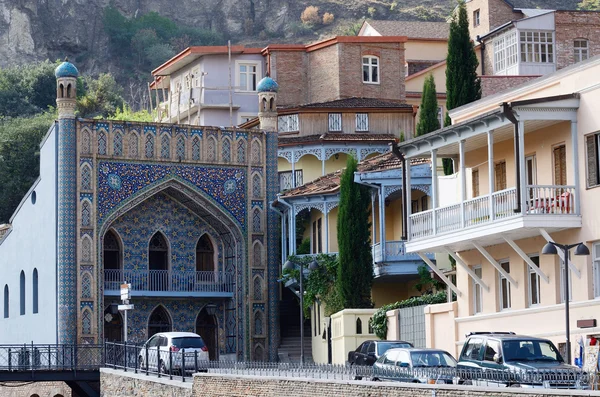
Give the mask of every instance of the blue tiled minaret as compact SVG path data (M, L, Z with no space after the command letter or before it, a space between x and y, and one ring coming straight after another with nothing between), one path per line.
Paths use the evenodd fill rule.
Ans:
M58 270L57 296L58 300L58 343L70 344L76 343L77 329L77 242L76 236L77 228L77 156L76 152L77 144L75 112L76 102L76 80L79 72L74 65L66 61L56 67L55 74L57 81L58 137Z

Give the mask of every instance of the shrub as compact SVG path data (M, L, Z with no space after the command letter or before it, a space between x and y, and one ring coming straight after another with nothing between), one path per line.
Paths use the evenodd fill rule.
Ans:
M321 18L319 15L319 8L315 6L308 6L302 13L300 18L303 24L308 25L313 25L313 26L318 24L321 22Z
M304 238L299 246L298 246L296 254L300 255L310 254L311 241L310 238L306 237L308 238Z
M332 13L326 12L323 16L323 24L325 25L327 25L331 24L334 20L334 16Z
M374 7L368 7L367 11L370 17L373 18L375 17L376 12L376 8Z

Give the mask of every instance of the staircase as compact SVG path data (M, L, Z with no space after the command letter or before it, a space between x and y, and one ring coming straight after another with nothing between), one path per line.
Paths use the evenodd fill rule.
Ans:
M280 362L300 363L301 350L300 345L300 330L299 325L288 329L285 335L282 335L281 342L278 352ZM304 330L304 363L313 363L312 354L312 344L311 329L309 320L306 320Z

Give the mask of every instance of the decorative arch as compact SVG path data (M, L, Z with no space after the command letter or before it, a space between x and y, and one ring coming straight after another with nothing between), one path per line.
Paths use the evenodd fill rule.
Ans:
M255 345L254 352L254 360L257 361L265 361L264 348L261 343L259 343Z
M262 145L258 139L254 138L252 141L251 146L251 160L252 164L261 164L262 154Z
M252 177L252 197L255 198L262 198L263 196L263 187L262 178L258 173L254 173Z
M414 190L418 190L424 193L428 196L431 196L431 190L430 192L431 187L430 185L420 184L416 185L411 185L411 189Z
M139 156L139 136L137 132L133 131L131 132L130 132L128 145L129 147L129 156L133 158L138 158Z
M146 133L145 140L144 151L146 159L147 158L154 158L155 154L155 139L153 134L151 133Z
M186 157L186 148L185 146L186 140L183 134L178 134L176 142L176 156L178 160L184 160ZM198 149L198 161L199 159L199 151Z
M113 137L113 155L118 156L122 156L123 154L123 134L119 131L115 131Z
M123 320L121 314L117 310L116 314L112 314L110 310L110 305L107 306L104 312L104 339L110 342L121 342L123 338Z
M218 350L218 318L214 315L209 315L205 305L199 312L196 318L195 327L195 332L203 338L209 352L209 360L216 360L218 357L219 348Z
M81 326L82 334L86 335L90 335L92 332L92 315L91 310L87 309L87 308L83 310L81 318Z
M201 140L198 136L194 136L192 139L192 160L196 161L200 161L201 159Z
M231 140L227 137L225 137L222 141L221 155L222 161L226 163L230 163L231 161L232 156L231 145Z
M362 334L362 320L359 318L357 318L356 323L356 334Z
M259 233L263 231L262 224L262 211L260 208L256 207L253 209L252 216L252 231L255 233Z
M253 278L253 299L256 301L260 301L264 300L263 279L261 276L258 275Z
M168 240L165 234L160 231L156 231L152 236L148 244L148 269L151 271L156 270L160 271L169 270L169 255L170 249Z
M216 162L217 156L217 141L215 137L213 136L209 136L208 138L207 151L207 160L210 162Z
M263 244L259 241L255 241L253 245L253 266L261 268L264 267L263 255L264 249Z
M246 161L246 144L247 144L245 139L238 139L237 144L237 162L240 163L245 163Z
M20 273L20 315L25 315L26 313L26 280L24 271L22 270Z
M90 201L86 199L84 199L82 203L81 216L81 226L86 227L87 227L91 226L92 208Z
M147 338L149 338L153 335L160 332L172 332L172 320L169 312L163 305L159 304L154 309L149 316L147 324L148 324L148 331Z
M119 235L116 230L110 228L105 234L103 240L103 258L104 270L120 270L122 267L122 243Z
M215 256L216 250L212 240L207 233L206 233L199 237L196 246L196 271L216 271L215 262Z
M91 254L92 242L90 237L86 235L86 236L83 237L81 244L81 258L82 262L86 262L87 263L91 262Z
M81 146L81 150L82 154L91 154L91 133L89 129L87 128L83 128L81 136L82 136Z
M86 272L82 277L81 284L81 298L84 299L91 299L92 297L92 278L90 274Z
M39 293L38 289L39 287L38 272L37 268L34 268L32 275L32 313L34 314L38 313L39 305Z
M254 319L253 323L254 331L254 335L259 336L265 335L264 334L264 318L263 313L259 310L258 310L254 312Z
M98 133L98 154L101 155L106 155L107 153L107 134L105 130L101 129Z
M171 142L171 138L167 133L163 133L161 137L161 158L164 159L170 159L171 155L171 146L170 148Z
M90 165L86 163L84 163L81 167L81 172L80 170L81 176L81 190L88 190L86 191L92 190L92 171Z

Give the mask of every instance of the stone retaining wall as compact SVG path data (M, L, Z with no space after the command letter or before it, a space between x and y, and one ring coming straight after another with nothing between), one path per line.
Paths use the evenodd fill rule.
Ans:
M244 375L219 375L202 373L194 375L193 397L278 397L282 396L307 397L451 397L545 397L572 396L600 396L600 391L588 391L540 390L487 388L475 387L465 387L453 385L435 385L407 384L387 382L344 381L330 380L304 379L277 377L263 377Z
M159 378L155 375L136 374L132 372L124 372L120 370L115 370L102 368L100 373L101 377L101 396L106 397L130 397L134 396L161 397L192 397L192 379L187 382L183 382L166 378ZM219 393L214 395L223 395Z
M62 382L4 382L0 384L0 396L5 397L29 397L33 396L42 397L72 397L71 388Z

